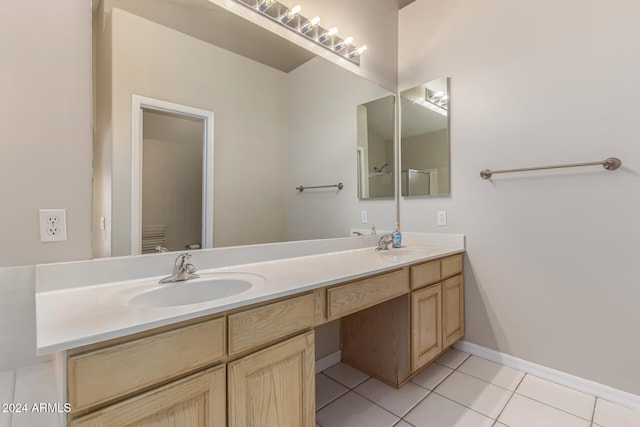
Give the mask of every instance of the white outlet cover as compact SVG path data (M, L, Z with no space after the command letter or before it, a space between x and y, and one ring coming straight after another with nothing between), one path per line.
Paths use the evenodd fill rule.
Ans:
M40 241L44 242L67 241L66 222L66 209L39 209L40 240Z
M368 212L366 210L362 210L361 213L361 223L366 224L368 223Z

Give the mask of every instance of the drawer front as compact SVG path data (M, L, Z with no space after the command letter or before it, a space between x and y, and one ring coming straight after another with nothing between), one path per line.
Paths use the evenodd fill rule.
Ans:
M328 320L333 320L407 293L409 289L409 284L408 269L400 270L334 287L327 290L327 314Z
M462 254L458 254L452 256L441 259L441 277L446 278L458 274L462 272L463 264L463 258Z
M411 289L415 289L436 283L440 280L441 274L441 267L440 260L436 260L411 267Z
M68 362L68 387L69 401L74 412L79 411L100 403L105 402L169 379L178 375L197 370L225 358L225 318L219 318L105 348L70 356Z
M262 345L304 329L313 326L315 317L315 307L316 301L313 293L293 298L237 313L229 315L229 355L233 355Z

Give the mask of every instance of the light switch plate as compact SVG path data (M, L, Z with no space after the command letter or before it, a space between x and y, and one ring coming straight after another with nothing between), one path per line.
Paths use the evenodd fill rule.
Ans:
M445 210L441 210L437 212L437 225L440 226L446 226L447 224L447 211Z
M361 211L361 223L366 224L368 223L368 212L366 210L362 210L364 211Z

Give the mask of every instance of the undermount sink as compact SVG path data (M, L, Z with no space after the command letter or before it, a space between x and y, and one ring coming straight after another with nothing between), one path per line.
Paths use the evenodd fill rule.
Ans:
M177 307L214 301L240 294L265 283L265 278L259 275L240 273L204 273L198 278L182 281L160 284L156 281L143 283L132 287L121 293L110 295L102 301L129 306L145 308L158 308Z

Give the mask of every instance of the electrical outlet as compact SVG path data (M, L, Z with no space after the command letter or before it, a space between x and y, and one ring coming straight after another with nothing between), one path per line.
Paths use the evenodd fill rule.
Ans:
M41 242L46 242L63 241L67 240L66 223L66 209L42 209L39 211L40 227L40 238Z
M364 211L361 211L361 223L366 224L368 223L368 212L366 210L362 210Z

